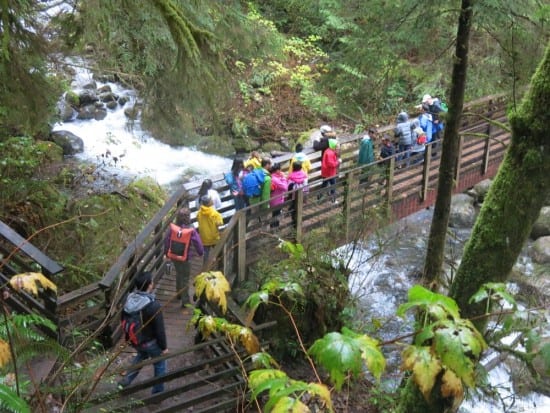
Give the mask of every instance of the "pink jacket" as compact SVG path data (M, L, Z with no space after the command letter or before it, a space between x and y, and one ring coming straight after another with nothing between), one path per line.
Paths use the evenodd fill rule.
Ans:
M270 207L274 207L284 203L285 198L284 195L288 188L288 183L286 178L282 172L278 172L271 175L271 192Z
M300 171L294 171L288 175L288 181L289 187L292 183L297 184L297 185L302 187L304 192L308 192L308 175L302 170L298 170Z

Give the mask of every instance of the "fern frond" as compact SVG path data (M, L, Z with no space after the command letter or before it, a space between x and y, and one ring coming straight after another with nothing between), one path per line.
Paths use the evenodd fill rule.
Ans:
M22 398L17 395L17 393L7 386L3 384L0 384L0 411L6 412L21 413L30 413L30 408L26 402Z

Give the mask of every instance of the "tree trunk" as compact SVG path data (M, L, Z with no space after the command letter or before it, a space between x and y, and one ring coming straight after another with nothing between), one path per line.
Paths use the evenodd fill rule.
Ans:
M483 204L464 252L463 257L450 291L450 296L457 301L463 318L469 318L484 313L484 303L476 305L468 303L469 298L486 282L497 282L506 280L550 192L550 69L550 43L548 43L544 57L532 79L530 88L517 110L509 115L512 132L512 139L504 160Z
M459 129L463 108L468 58L469 39L472 20L472 6L473 0L463 0L457 30L455 61L453 65L452 79L449 103L449 110L447 114L443 140L436 201L431 225L424 270L424 282L429 285L435 281L437 283L442 272L444 257L446 236L450 212L451 199L453 193L456 165L459 154ZM431 289L437 289L432 284Z
M437 282L443 267L444 249L450 210L459 145L459 122L463 112L464 92L466 79L469 38L473 14L472 7L474 0L462 0L457 30L457 35L448 114L444 134L437 195L433 219L431 225L424 271L424 280L428 283ZM407 378L401 394L397 411L405 413L438 413L454 411L453 406L458 407L462 401L443 397L440 392L441 384L439 377L433 390L429 401L424 399L416 384L411 378Z

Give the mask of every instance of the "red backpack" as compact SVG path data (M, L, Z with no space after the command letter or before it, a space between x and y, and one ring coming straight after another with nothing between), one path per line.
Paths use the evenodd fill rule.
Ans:
M191 228L180 227L172 223L170 225L170 233L169 248L167 254L166 254L168 258L177 261L186 261L188 254L189 246L193 229Z

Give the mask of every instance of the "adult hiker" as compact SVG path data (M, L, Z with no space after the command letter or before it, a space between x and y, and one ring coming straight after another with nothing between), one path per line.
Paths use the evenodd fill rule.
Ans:
M201 198L201 205L197 214L198 228L201 240L204 248L203 265L207 265L210 250L216 245L220 238L220 229L224 224L221 214L214 208L212 200L207 194Z
M176 288L178 297L181 301L181 308L185 307L185 305L190 303L188 288L191 268L190 258L192 258L191 245L193 246L194 251L197 255L202 257L204 253L204 248L200 237L197 231L191 223L190 212L188 208L181 208L178 212L174 223L171 223L165 237L164 252L165 256L170 259L175 268L176 276Z
M269 208L269 202L264 202L270 200L271 196L271 177L270 173L271 163L271 159L267 158L262 158L261 163L261 167L254 170L245 176L243 180L243 189L249 200L249 204L252 206L262 202L262 208Z
M137 332L141 339L134 345L137 352L131 364L133 366L149 358L153 359L167 353L168 352L164 321L160 303L157 301L153 292L154 286L151 271L144 271L136 277L134 284L135 290L129 294L126 300L123 311L123 319L125 314L140 313L140 319L142 323ZM117 384L124 388L132 383L139 373L141 368L134 369L130 367L123 379ZM154 362L154 377L160 377L166 373L166 361L165 359ZM152 393L155 394L164 391L164 383L160 382L152 387Z
M337 143L336 139L331 138L329 141L329 148L325 151L322 159L321 168L321 175L323 178L322 188L329 187L329 196L332 203L337 203L336 196L336 192L334 188L336 184L336 177L338 173L338 168L341 162L336 151Z

